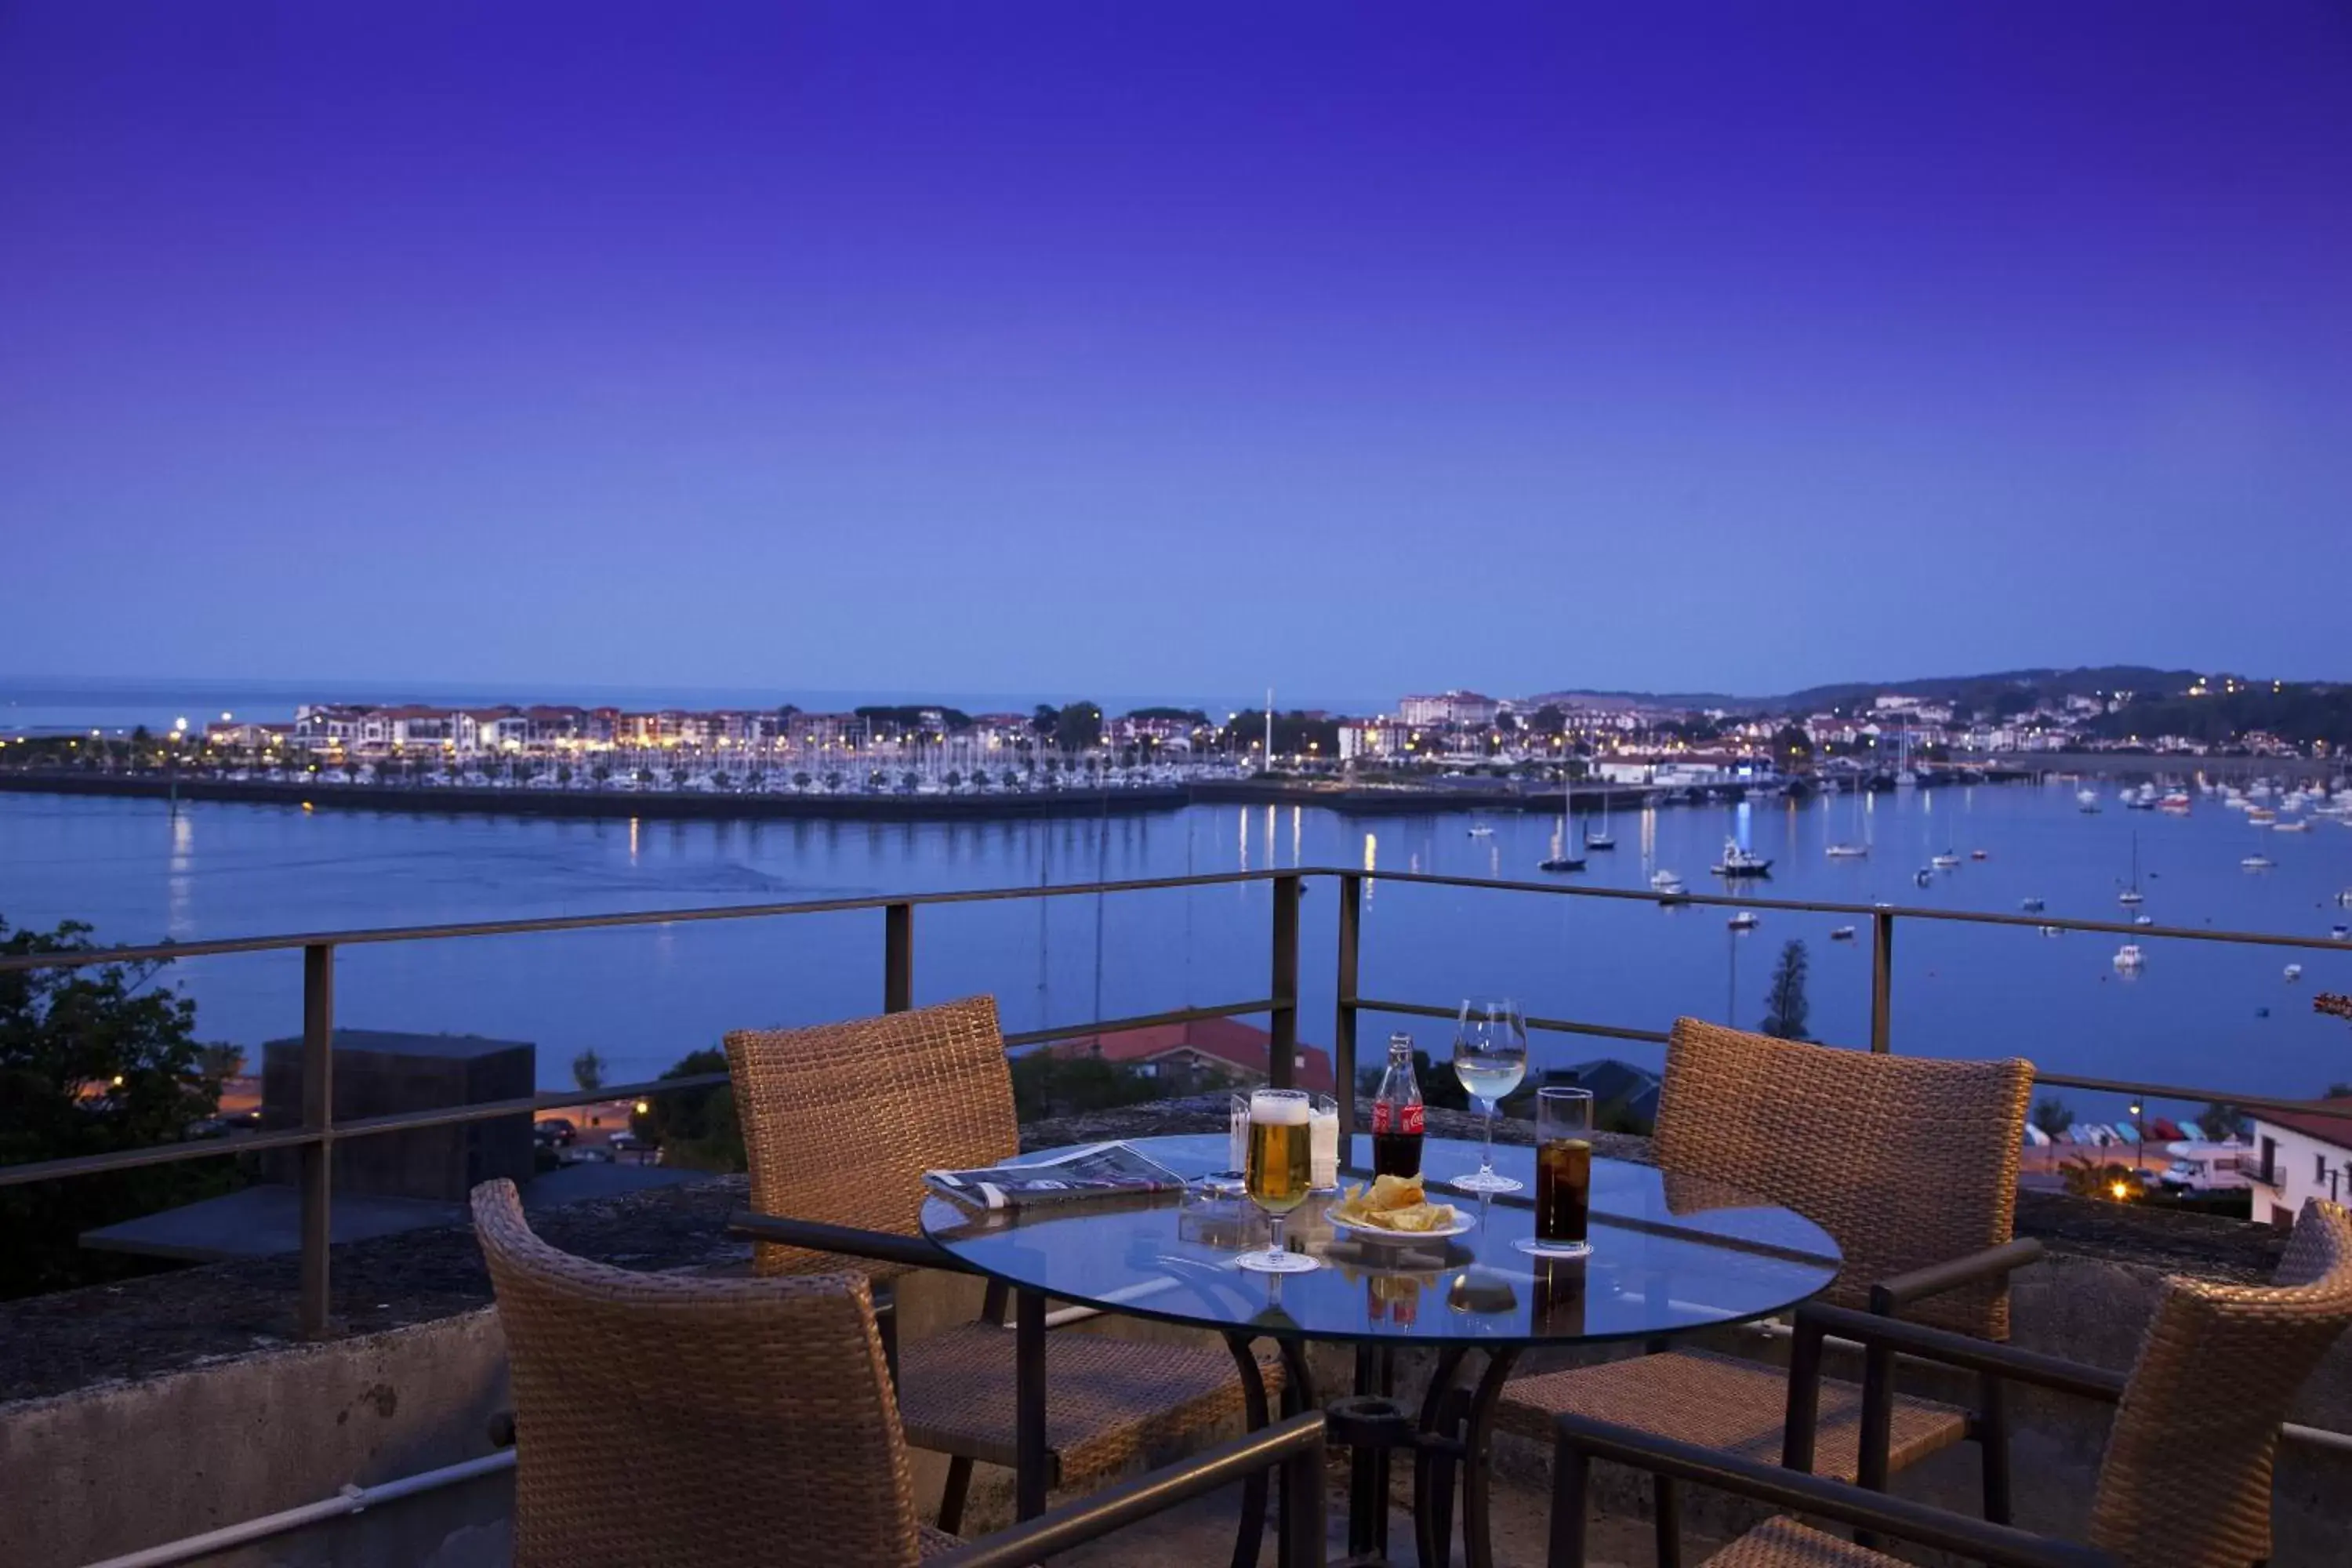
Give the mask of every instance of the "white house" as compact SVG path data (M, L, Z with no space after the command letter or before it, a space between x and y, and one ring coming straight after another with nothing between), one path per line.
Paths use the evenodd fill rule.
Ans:
M2352 1197L2352 1117L2268 1110L2252 1117L2252 1144L2259 1156L2254 1172L2253 1218L2284 1227L2291 1225L2306 1199L2314 1195L2338 1201ZM2325 1102L2352 1111L2352 1096Z

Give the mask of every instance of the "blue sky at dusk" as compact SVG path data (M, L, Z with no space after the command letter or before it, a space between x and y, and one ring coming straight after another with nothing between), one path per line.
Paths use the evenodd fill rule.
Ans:
M0 0L0 673L451 683L550 696L616 685L1183 694L1589 686L1769 692L1819 680L2118 660L2352 678L2352 4L2333 0L1432 6L1426 4L295 4Z

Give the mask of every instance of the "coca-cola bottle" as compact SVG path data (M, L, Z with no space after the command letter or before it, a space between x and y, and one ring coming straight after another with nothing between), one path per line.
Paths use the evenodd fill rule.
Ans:
M1378 1174L1412 1178L1421 1173L1425 1124L1424 1102L1413 1067L1413 1044L1410 1035L1400 1032L1390 1037L1388 1066L1378 1087L1372 1108L1371 1127L1374 1172Z

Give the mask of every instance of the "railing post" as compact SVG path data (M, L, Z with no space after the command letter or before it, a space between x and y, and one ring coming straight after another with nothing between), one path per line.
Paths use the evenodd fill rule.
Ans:
M906 902L894 902L886 906L885 1013L906 1012L912 1007L912 931L913 905Z
M1337 1001L1333 1043L1335 1093L1339 1109L1341 1137L1351 1137L1357 1130L1355 1108L1360 925L1363 877L1356 872L1340 876L1338 922Z
M1891 1014L1892 952L1895 917L1890 910L1877 910L1873 915L1873 972L1871 1050L1879 1055L1891 1053Z
M300 1147L300 1275L299 1325L301 1335L309 1340L325 1338L330 1327L330 1250L331 1227L333 967L334 947L328 943L312 943L303 949L303 1126L320 1141Z
M1294 871L1277 876L1273 882L1271 994L1275 1003L1270 1020L1268 1081L1272 1088L1294 1087L1297 1041L1298 952L1298 915L1302 877Z

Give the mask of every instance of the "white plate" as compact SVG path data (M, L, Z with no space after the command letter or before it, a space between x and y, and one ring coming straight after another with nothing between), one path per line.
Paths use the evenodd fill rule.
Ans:
M1327 1213L1326 1216L1335 1230L1360 1240L1396 1243L1446 1239L1465 1234L1476 1225L1475 1217L1462 1205L1454 1205L1454 1218L1450 1227L1419 1231L1402 1231L1351 1222L1334 1213Z

